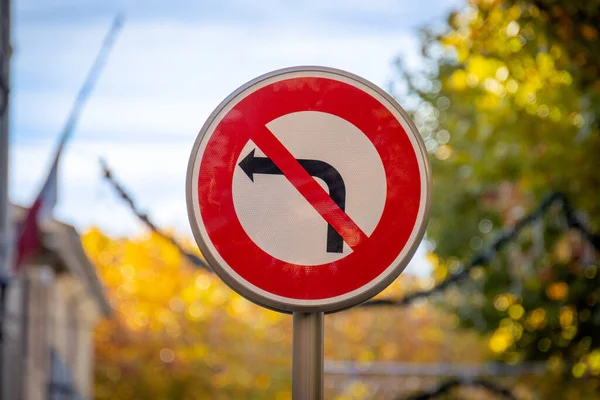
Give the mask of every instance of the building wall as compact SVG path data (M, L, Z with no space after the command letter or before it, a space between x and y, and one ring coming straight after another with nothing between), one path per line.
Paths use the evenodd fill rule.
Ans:
M8 400L48 400L54 398L70 399L91 398L91 389L93 382L92 328L98 313L94 308L89 294L81 283L71 275L64 274L54 277L49 267L30 266L25 269L27 273L27 279L22 278L13 282L8 293L8 314L5 325L6 337L5 357L8 379L3 386ZM53 376L51 355L53 351L61 363L59 378ZM74 397L65 396L71 386L80 394ZM27 333L22 335L24 328Z
M51 310L54 303L52 281L47 278L49 267L43 266L29 269L26 283L24 287L29 295L25 297L27 322L25 327L28 331L27 335L28 341L27 345L22 348L24 353L27 383L24 389L24 399L31 400L46 400L49 367L50 362L48 349L51 342L51 327L53 323Z
M22 398L20 391L21 389L20 378L23 374L24 363L21 356L22 350L21 319L23 312L21 298L23 280L13 282L9 287L6 300L6 314L3 319L4 337L4 352L5 362L4 366L5 376L5 380L2 386L4 398L17 400Z
M54 329L53 347L57 353L67 364L71 372L73 383L78 393L85 398L91 397L93 381L93 341L93 325L96 318L94 310L89 310L90 299L88 294L80 284L70 277L64 277L56 281L55 294L55 308L60 318Z

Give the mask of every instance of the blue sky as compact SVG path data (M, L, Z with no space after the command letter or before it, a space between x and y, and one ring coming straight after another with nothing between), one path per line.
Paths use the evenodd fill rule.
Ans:
M12 201L26 205L32 202L45 176L55 142L77 92L115 15L121 11L125 16L125 25L93 95L86 107L60 169L57 217L83 229L94 224L114 235L131 234L143 229L102 179L97 161L99 157L105 158L116 174L160 226L171 227L184 234L189 233L185 203L184 182L188 157L197 133L207 117L223 98L246 81L277 68L306 64L324 65L344 69L364 77L385 88L394 75L393 61L397 56L413 68L419 68L418 28L424 24L441 23L449 11L464 4L464 0L425 0L418 2L405 0L333 1L316 0L296 1L186 0L168 1L148 0L144 1L16 0L14 7L10 176Z

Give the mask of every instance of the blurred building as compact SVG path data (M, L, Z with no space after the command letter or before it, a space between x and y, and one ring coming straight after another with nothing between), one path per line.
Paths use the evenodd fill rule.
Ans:
M99 318L110 316L110 308L95 270L83 250L79 235L72 226L53 220L43 227L43 250L36 259L26 265L19 278L13 281L10 285L7 297L7 311L3 319L4 331L3 349L4 359L4 379L1 386L6 400L55 400L88 399L92 397L93 375L93 326ZM25 217L26 209L13 206L12 213L15 224Z

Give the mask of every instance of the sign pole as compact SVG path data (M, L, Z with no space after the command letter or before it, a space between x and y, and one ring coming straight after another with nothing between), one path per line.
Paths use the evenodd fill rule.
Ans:
M324 312L319 312L309 313L293 312L293 348L292 383L292 396L293 400L303 400L307 399L318 400L322 400L324 384L323 376L324 350Z

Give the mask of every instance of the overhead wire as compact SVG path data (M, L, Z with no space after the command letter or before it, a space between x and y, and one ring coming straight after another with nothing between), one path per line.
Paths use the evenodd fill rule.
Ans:
M579 231L585 240L592 244L596 250L600 250L600 236L587 228L576 215L567 196L560 192L553 192L544 198L534 210L522 218L513 226L505 229L500 235L496 237L490 245L475 254L464 266L461 272L455 273L430 289L414 292L400 299L386 298L371 300L359 305L363 307L394 306L406 306L417 300L428 297L436 293L443 291L452 285L469 277L469 271L476 266L482 266L490 262L496 254L517 237L522 230L541 218L552 205L559 205L569 228ZM104 177L134 214L150 229L173 244L191 263L209 271L213 271L206 263L197 256L186 250L178 241L158 228L146 213L141 212L138 205L124 187L114 177L113 173L105 162L101 160L101 165Z
M167 234L157 227L157 226L150 218L147 213L142 212L133 199L126 190L114 177L112 172L105 161L101 159L100 162L104 177L110 184L124 202L128 205L130 209L137 217L140 221L146 225L149 229L168 241L187 259L195 266L199 267L208 271L212 272L212 270L205 261L196 255L188 251L172 236Z
M469 271L476 266L482 266L488 264L494 257L494 256L518 236L521 231L536 221L540 219L549 208L554 205L559 205L561 211L566 218L567 224L569 228L574 229L580 232L585 240L589 242L596 250L600 250L600 236L586 228L576 215L567 197L562 193L558 192L554 192L541 201L539 205L530 213L521 219L513 226L504 230L488 247L483 250L478 252L466 263L461 271L452 275L439 283L429 290L417 291L399 299L391 298L384 298L371 300L360 305L363 307L392 306L405 306L410 304L419 299L427 297L439 292L443 291L453 284L461 281L469 277Z

